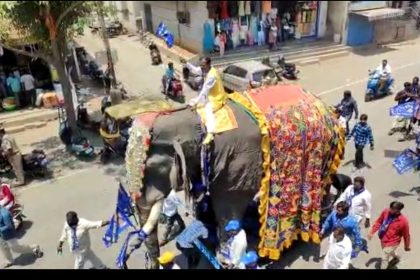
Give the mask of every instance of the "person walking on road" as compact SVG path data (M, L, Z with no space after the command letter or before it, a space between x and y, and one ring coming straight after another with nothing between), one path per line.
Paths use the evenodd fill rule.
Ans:
M11 187L16 187L21 186L25 184L25 176L23 166L23 162L22 155L18 146L14 138L6 133L4 128L0 127L0 134L1 148L2 152L6 157L14 172L16 177L16 182Z
M370 145L370 149L373 150L374 148L374 140L371 127L367 122L368 117L365 113L360 116L360 121L355 126L347 138L347 141L354 137L355 146L356 150L355 157L355 167L360 170L365 165L363 153L364 148L369 141Z
M394 99L397 103L399 105L409 102L413 101L414 100L411 94L411 90L412 86L410 82L405 82L404 85L404 89L397 93ZM388 134L388 135L392 136L395 132L400 131L407 131L407 124L409 120L403 117L396 116L391 129Z
M342 201L337 204L336 208L326 219L322 227L322 229L319 235L321 239L325 237L330 235L331 232L335 231L338 227L342 227L344 229L345 233L352 241L355 255L363 248L363 242L361 237L359 225L355 216L349 213L349 209L350 207L348 203L344 201Z
M349 237L345 235L345 231L344 228L339 226L334 230L333 234L330 235L329 240L329 245L328 250L324 259L323 268L326 269L348 269L351 261L352 247L352 243Z
M181 201L176 194L175 190L172 190L164 201L162 209L162 214L164 218L165 222L165 229L163 235L163 240L159 244L159 246L163 246L168 243L171 239L169 238L172 233L172 240L178 234L182 232L185 228L185 224L182 218L178 212L178 206L183 205ZM175 220L178 225L178 229L174 232L174 226Z
M343 95L343 99L341 101L336 107L340 109L342 115L346 120L346 135L348 135L350 131L350 130L349 124L354 112L355 116L355 120L357 120L359 115L358 106L356 101L352 96L351 91L347 90L345 90Z
M62 254L62 248L65 241L68 240L70 250L73 254L75 258L74 269L83 269L86 260L89 260L95 268L100 268L105 269L106 267L102 262L91 249L91 244L89 232L92 229L96 229L108 225L110 221L89 221L85 219L81 218L79 220L77 213L73 211L69 211L66 215L66 221L63 228L62 233L57 250L57 254Z
M345 191L341 194L336 203L337 204L342 201L347 202L350 206L349 212L356 217L358 224L360 225L364 217L365 219L365 228L370 227L370 219L372 206L371 199L371 195L369 191L365 187L365 181L364 177L355 177L353 181L353 185L348 186Z
M15 237L16 233L14 225L12 216L9 210L1 206L0 207L0 246L2 254L7 261L8 262L3 265L3 269L14 265L14 259L12 255L11 251L22 254L33 254L37 258L43 257L43 253L38 245L22 245L18 243L18 239Z
M404 247L405 251L410 251L410 236L408 219L400 212L404 207L403 203L395 201L390 204L390 207L382 211L381 215L379 217L375 222L367 238L371 240L374 234L378 231L378 236L381 242L382 250L382 259L380 269L390 268L396 265L400 262L400 257L396 254L396 250L401 242L404 238Z

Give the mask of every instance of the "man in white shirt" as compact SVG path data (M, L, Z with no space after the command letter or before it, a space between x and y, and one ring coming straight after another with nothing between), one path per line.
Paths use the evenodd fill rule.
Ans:
M392 70L386 59L383 60L381 65L377 67L376 71L381 75L391 75L392 71Z
M91 249L91 244L89 232L92 229L96 229L108 225L110 221L89 221L85 219L81 218L79 220L77 213L73 211L71 211L66 214L66 221L63 228L62 233L57 250L57 254L62 254L62 246L67 239L71 251L75 257L74 269L83 269L86 260L89 260L92 264L94 268L100 268L105 269L106 267L102 262Z
M355 177L353 181L353 185L348 186L344 192L340 196L336 202L335 205L341 201L347 202L350 206L349 213L355 216L360 226L361 221L366 218L365 222L365 226L367 229L370 225L370 219L372 206L371 201L371 195L369 191L365 187L365 179L362 177Z
M175 190L171 190L171 191L164 201L162 209L162 214L164 218L166 225L163 234L163 240L159 244L159 246L163 246L170 241L169 236L173 232L173 235L172 240L178 234L182 232L185 228L185 224L182 218L178 212L178 206L183 206L182 202L176 194ZM175 221L177 222L178 228L176 232L173 231Z
M20 80L23 86L23 92L26 105L31 105L29 106L34 107L36 102L36 98L35 81L34 77L26 70L22 76L21 75Z
M349 237L345 235L345 230L341 227L337 227L334 231L329 238L329 247L326 255L324 259L323 269L348 269L351 260L352 248L352 243Z
M247 245L247 239L245 231L241 227L239 220L232 220L225 226L225 230L229 238L226 245L226 250L221 252L221 262L225 264L229 268L239 268L242 259L246 253Z

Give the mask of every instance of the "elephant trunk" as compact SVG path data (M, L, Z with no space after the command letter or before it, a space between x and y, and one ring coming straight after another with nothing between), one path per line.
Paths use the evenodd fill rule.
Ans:
M142 226L142 230L149 236L145 241L146 248L149 254L149 260L148 269L159 269L159 264L157 260L160 254L159 247L157 227L159 217L161 213L163 202L163 200L158 200L160 201L155 202L151 208L147 204L143 204L141 200L137 205L138 206L140 223Z

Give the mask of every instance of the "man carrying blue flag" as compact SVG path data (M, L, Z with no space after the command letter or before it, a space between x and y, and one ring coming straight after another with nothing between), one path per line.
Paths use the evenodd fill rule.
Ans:
M122 232L129 227L135 228L131 221L129 217L133 214L131 203L131 199L130 197L121 184L120 184L117 201L116 212L112 217L107 230L103 238L104 243L106 247L110 247L113 243L117 243L119 237Z
M63 228L62 233L57 250L57 254L62 254L62 248L65 241L67 240L69 244L70 250L73 254L75 258L74 269L83 269L86 260L88 260L92 263L93 267L98 268L106 269L106 267L100 259L96 255L91 248L91 244L89 232L92 229L103 227L109 224L109 221L89 221L85 219L81 218L79 220L77 213L73 211L69 211L66 215L66 221Z

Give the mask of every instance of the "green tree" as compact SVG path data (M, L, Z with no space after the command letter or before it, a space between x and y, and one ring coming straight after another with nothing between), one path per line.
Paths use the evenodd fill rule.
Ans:
M65 62L68 52L68 43L76 33L80 33L87 19L95 9L96 3L87 1L0 1L0 46L20 54L42 59L56 68L58 73L63 90L64 100L68 122L73 131L77 130L76 118L72 96L70 81L66 72ZM19 45L32 44L36 42L37 48L34 52L29 52L16 46ZM17 43L16 38L21 39Z

